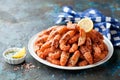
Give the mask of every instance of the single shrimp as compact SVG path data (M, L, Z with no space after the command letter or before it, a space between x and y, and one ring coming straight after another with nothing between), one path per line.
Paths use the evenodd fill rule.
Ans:
M90 37L86 37L85 46L87 46L88 49L91 53L93 50L93 45Z
M72 54L72 58L71 56L68 62L68 66L75 66L79 58L80 54L81 53L77 50L78 51L75 51L73 55Z
M91 53L89 52L85 52L83 55L88 63L91 64L93 64L93 57Z
M60 61L56 59L53 59L49 57L46 57L46 60L56 65L60 65Z
M57 28L59 26L53 26L49 28L40 32L38 35L40 37L44 35L49 35L52 30Z
M78 46L80 46L84 44L86 39L86 34L85 30L81 28L79 31L79 37L78 42Z
M88 47L83 45L82 46L81 45L79 49L83 55L85 53L88 52L92 52L87 48Z
M60 64L61 66L65 66L67 62L69 57L69 53L63 51L60 58Z
M55 30L52 30L49 35L47 40L52 40L50 39L55 38L53 37L59 33Z
M46 55L45 57L44 53L39 50L37 50L37 54L40 58L45 59Z
M52 41L52 42L51 46L57 48L59 45L59 41L61 37L61 35L59 34L57 34Z
M98 58L101 54L101 49L97 46L93 46L94 54L94 56L98 56Z
M72 46L69 50L69 52L75 52L78 48L78 47L77 43L73 43L75 44L72 44Z
M70 39L68 42L70 44L72 44L78 41L79 35L80 34L74 34L76 35L71 38Z
M43 43L47 41L48 35L44 35L42 36L37 38L35 42L35 44L42 43Z
M78 63L78 66L84 66L88 65L88 62L85 60L81 61Z
M77 24L71 24L73 23L69 21L67 24L67 29L72 30L78 30L76 28Z
M57 50L53 53L49 53L48 56L53 59L57 59L60 58L61 54L61 50Z
M66 26L62 26L58 27L56 31L60 34L63 34L67 32L68 30Z
M62 37L59 42L61 43L65 43L72 37L73 37L76 32L73 30L69 30L71 31L66 32Z
M63 43L60 44L60 49L64 51L68 51L70 49L70 45L68 43L67 45Z
M47 48L51 47L51 43L53 42L50 41L45 42L42 46L41 45L40 51L42 51L42 52Z

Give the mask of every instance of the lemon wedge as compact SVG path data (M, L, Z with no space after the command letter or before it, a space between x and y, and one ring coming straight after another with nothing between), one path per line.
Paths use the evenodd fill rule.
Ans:
M23 48L12 56L12 58L21 58L26 54L26 50L24 46Z
M85 32L90 32L93 28L93 21L91 19L87 18L85 18L81 19L78 23L78 27L79 26L85 30Z

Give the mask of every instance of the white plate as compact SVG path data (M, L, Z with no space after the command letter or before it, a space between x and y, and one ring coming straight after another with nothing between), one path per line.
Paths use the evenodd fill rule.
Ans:
M71 70L78 70L90 68L100 65L104 63L110 59L113 53L113 46L111 42L104 36L104 41L106 44L108 48L108 55L102 60L96 63L89 65L85 66L71 67L61 66L53 64L49 62L38 57L34 51L33 47L33 43L34 43L38 35L37 33L36 35L31 38L28 44L28 48L31 55L38 61L48 66L60 69Z

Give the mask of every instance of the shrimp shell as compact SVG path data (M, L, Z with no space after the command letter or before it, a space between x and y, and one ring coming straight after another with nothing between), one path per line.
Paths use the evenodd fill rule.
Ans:
M60 64L61 66L65 66L67 62L69 57L69 53L63 51L60 58Z
M79 58L80 54L81 53L77 50L78 51L75 51L71 58L70 58L68 62L68 66L75 66Z

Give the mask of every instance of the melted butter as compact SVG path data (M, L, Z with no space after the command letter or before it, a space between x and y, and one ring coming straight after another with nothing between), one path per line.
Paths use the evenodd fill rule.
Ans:
M15 51L11 51L7 52L5 56L9 58L15 59L11 57L18 52L17 50Z

